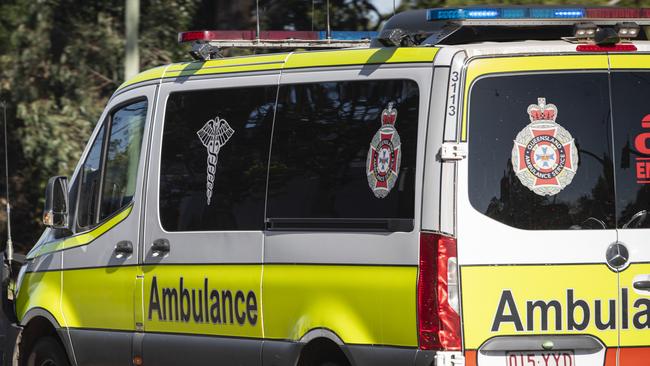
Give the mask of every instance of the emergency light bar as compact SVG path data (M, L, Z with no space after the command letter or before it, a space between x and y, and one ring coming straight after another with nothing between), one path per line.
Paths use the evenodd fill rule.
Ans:
M629 19L650 18L650 8L588 8L566 7L509 7L477 8L472 7L468 8L442 8L428 9L426 15L426 21L457 20L493 20L497 19L508 20L522 20L527 19L532 20L549 19Z
M364 31L332 31L329 38L326 31L261 31L258 36L255 31L244 30L240 31L222 30L205 30L203 31L192 31L179 33L178 38L179 43L196 41L207 42L215 46L224 47L276 48L335 48L367 46L372 38L376 37L376 32Z
M180 43L192 41L235 41L248 40L265 41L316 40L327 41L325 40L340 41L366 41L376 36L376 32L364 31L333 31L328 39L327 32L323 31L261 31L258 38L253 30L205 30L203 31L191 31L179 33L178 40Z
M182 32L178 34L178 43L194 42L190 53L196 60L208 60L219 57L219 49L230 48L273 49L318 48L322 49L329 48L339 48L368 47L372 38L376 37L376 32L360 31L334 31L329 33L322 31L263 31L258 33L250 30L235 31L227 30L205 30L201 31L194 31Z

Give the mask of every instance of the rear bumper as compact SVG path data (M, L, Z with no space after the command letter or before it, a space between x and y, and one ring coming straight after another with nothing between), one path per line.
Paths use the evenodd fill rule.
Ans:
M367 365L378 366L392 366L403 365L426 366L465 366L465 361L462 352L447 352L425 351L412 348L389 347L383 346L373 346L349 345L346 347L348 356L353 366L363 366Z
M365 345L342 345L341 348L352 366L465 366L465 360L461 352L447 352L423 351L416 348L383 346ZM263 364L273 366L295 366L300 354L303 344L296 342L272 341L265 341L264 345L263 360Z

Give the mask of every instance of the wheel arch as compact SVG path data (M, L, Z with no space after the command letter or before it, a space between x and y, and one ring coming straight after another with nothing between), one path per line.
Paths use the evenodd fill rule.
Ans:
M340 337L336 333L329 329L325 328L317 328L311 330L301 337L299 341L301 345L299 356L296 362L296 366L312 366L314 361L322 360L326 358L333 358L333 360L338 361L343 365L352 365L353 360L344 343Z
M65 334L65 328L62 328L54 316L48 310L41 308L31 308L23 317L20 323L22 329L15 347L12 363L13 366L24 366L27 357L33 347L40 338L50 336L55 338L61 343L71 365L75 365L73 358L69 356L73 354L69 339Z
M55 329L60 329L61 327L59 323L56 319L52 313L45 309L40 307L34 307L27 311L23 317L20 322L21 327L27 327L30 322L37 318L43 318L49 322L51 326Z
M342 340L335 332L327 328L316 328L309 331L302 336L299 341L301 343L304 345L318 338L324 338L329 340L333 342L339 346L344 346L345 343Z

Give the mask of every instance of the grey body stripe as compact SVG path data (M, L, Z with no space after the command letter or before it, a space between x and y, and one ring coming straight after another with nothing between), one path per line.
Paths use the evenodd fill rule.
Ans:
M132 347L132 333L128 332L85 330L70 328L69 332L75 351L75 355L78 365L131 365L133 361L131 349ZM128 350L128 352L121 351L117 352L115 350Z
M228 365L257 365L294 366L305 343L285 340L264 340L257 338L246 338L181 334L158 333L145 333L144 343L140 352L133 352L132 356L140 355L147 364L160 365L178 365L186 363L188 355L192 355L192 365L213 365L220 360L228 360ZM77 358L80 365L116 365L129 363L133 359L123 354L114 352L115 349L132 349L132 333L107 330L81 329L69 329L73 341L82 347L77 347ZM421 351L412 347L398 347L375 345L341 344L340 347L353 365L373 365L386 366L403 365L428 366L432 362L434 351Z
M142 347L143 358L148 365L182 365L187 364L188 355L191 355L192 365L199 365L212 366L226 360L228 365L260 365L263 340L258 339L200 336L202 335L184 335L153 333L146 333Z

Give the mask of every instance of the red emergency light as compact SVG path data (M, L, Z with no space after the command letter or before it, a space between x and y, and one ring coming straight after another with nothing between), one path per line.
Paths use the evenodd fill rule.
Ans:
M637 47L633 44L617 44L609 46L604 45L590 44L581 44L576 46L576 51L581 52L624 52L637 51Z
M595 19L601 18L602 19L619 18L623 19L632 18L650 18L650 8L586 8L586 18Z
M182 32L178 34L178 39L179 43L198 41L253 41L257 40L272 41L298 40L311 41L324 41L329 39L351 41L368 40L376 36L376 32L364 31L332 31L328 38L327 32L321 31L260 31L258 37L255 31L249 30L202 30L200 31L192 31Z

